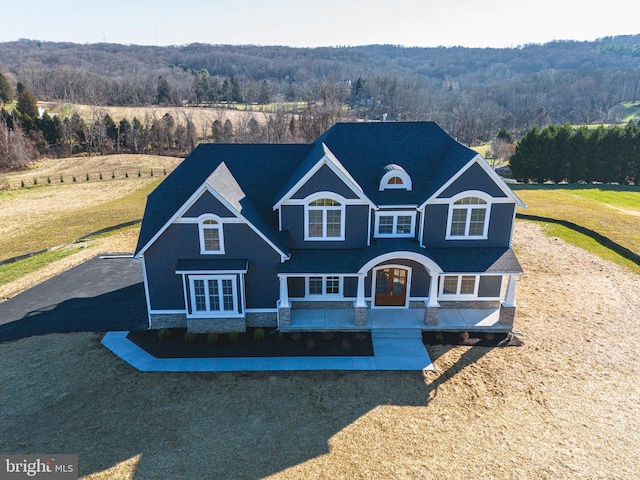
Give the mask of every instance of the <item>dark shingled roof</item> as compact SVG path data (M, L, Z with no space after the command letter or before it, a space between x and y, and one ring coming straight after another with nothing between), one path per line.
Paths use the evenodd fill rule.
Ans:
M371 246L357 249L324 250L316 249L291 249L291 260L280 265L279 272L294 274L314 273L325 274L354 274L369 261L386 253L405 251L416 253L432 260L446 273L484 273L507 274L521 274L523 270L511 248L483 248L479 247L465 248L435 248L427 249L420 247L418 243L412 240L404 239L379 239L373 241Z
M235 207L282 252L287 253L286 241L278 230L278 219L272 208L324 155L324 144L376 205L421 204L474 157L476 152L460 144L433 122L384 122L380 123L340 123L333 126L312 144L201 144L149 195L136 251L141 251L210 175L214 174L216 191ZM403 168L413 180L413 191L397 190L379 191L379 183L388 164L396 164Z

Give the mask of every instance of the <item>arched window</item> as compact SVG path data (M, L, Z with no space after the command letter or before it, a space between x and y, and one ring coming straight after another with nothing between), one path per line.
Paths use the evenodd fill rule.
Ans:
M390 164L385 167L386 172L381 179L379 187L379 191L390 189L402 189L410 191L412 190L412 182L410 177L404 169L398 165L394 164Z
M224 247L222 223L218 217L208 215L199 219L199 226L200 248L201 254L224 254Z
M447 234L447 239L487 239L490 210L490 204L487 200L473 194L461 194L451 199L454 201L450 205L449 210Z
M305 240L344 240L344 215L345 209L343 203L337 199L330 196L321 196L320 198L316 195L305 204Z

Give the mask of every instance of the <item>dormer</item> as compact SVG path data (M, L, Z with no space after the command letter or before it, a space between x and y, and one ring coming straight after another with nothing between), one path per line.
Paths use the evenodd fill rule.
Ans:
M379 191L390 190L398 190L400 189L410 191L412 190L412 182L411 178L405 170L400 166L396 164L390 164L384 167L385 173L380 181Z

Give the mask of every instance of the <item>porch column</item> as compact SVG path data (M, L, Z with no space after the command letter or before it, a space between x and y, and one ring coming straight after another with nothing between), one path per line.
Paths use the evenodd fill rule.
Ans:
M433 271L429 271L430 278L429 293L429 297L427 307L425 311L425 318L424 320L426 325L434 326L438 324L439 307L440 307L437 299L438 295L438 274Z
M280 287L279 304L279 308L290 308L290 304L288 294L288 288L287 277L283 275L284 276L279 276Z
M365 298L365 281L366 275L360 273L357 278L357 295L355 307L357 308L362 307L366 307Z
M499 323L512 328L514 321L516 308L515 291L516 281L518 280L518 276L514 275L509 275L505 297L500 307L499 318Z
M514 275L510 275L508 279L507 287L504 300L503 305L507 307L516 307L515 294L515 290L517 277Z

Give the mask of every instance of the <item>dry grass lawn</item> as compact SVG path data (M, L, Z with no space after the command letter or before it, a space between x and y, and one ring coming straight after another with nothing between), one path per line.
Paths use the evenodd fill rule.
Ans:
M613 478L640 478L640 330L640 276L542 233L538 224L517 222L514 241L526 273L518 287L517 329L524 331L523 348L433 347L428 349L438 368L434 373L363 372L213 373L140 373L117 359L99 344L99 334L50 335L0 344L0 451L10 453L78 453L82 478L99 479L318 478L417 478L434 479Z

